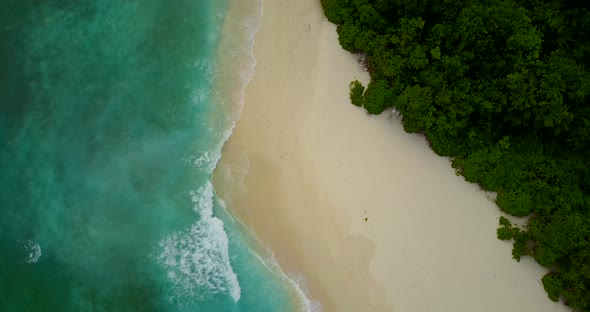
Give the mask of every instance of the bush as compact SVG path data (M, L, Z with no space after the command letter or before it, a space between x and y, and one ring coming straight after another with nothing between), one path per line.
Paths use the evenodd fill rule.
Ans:
M350 89L350 95L351 103L356 106L361 107L363 106L364 98L363 99L363 94L365 89L363 85L357 80L356 80L352 82L351 82L349 87Z
M376 81L372 80L369 84L366 90L364 97L364 106L369 114L379 114L383 112L386 108L393 105L393 95L389 88L388 83L384 80L378 80Z
M545 290L547 293L549 298L553 301L558 301L561 291L562 287L563 287L561 279L558 278L556 274L549 273L542 278L542 282Z
M534 207L531 195L520 191L500 191L497 196L496 202L499 208L506 212L518 217L523 217L529 215L532 211Z
M503 226L510 227L511 227L511 223L508 219L503 216L501 216L499 220L499 224Z
M505 226L497 229L497 235L498 239L503 240L511 240L513 237L513 233L511 229Z
M343 5L339 2L343 2L342 1L334 0L320 0L321 3L324 10L324 14L330 22L331 22L335 24L340 24L343 22L342 11Z

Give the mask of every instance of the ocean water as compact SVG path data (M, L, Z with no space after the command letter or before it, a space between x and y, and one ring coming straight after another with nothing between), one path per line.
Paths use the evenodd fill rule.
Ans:
M224 30L232 0L83 0L0 0L0 311L297 311L307 303L297 298L298 286L286 277L266 257L253 251L250 238L225 210L224 204L216 196L210 179L225 142L239 114L244 88L252 72L252 38L261 17L261 3L254 1L242 15L233 15L231 33Z

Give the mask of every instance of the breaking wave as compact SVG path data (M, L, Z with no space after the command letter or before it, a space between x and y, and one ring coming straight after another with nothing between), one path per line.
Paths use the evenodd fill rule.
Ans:
M193 208L200 216L200 220L184 231L179 231L169 235L160 241L161 252L157 259L167 268L167 276L174 286L174 292L169 300L182 302L182 298L189 298L208 299L219 293L228 293L235 302L239 301L241 294L241 289L236 275L231 266L228 245L228 238L221 220L213 216L213 188L211 183L207 182L204 186L196 191L191 192L191 197Z

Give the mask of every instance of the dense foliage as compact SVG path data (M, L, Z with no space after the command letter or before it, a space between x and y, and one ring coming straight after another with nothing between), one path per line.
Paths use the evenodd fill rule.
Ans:
M529 216L527 225L521 228L511 225L507 219L500 220L499 239L514 240L513 257L518 260L522 256L532 256L536 261L551 270L541 281L552 300L562 299L567 304L580 311L590 311L590 68L590 12L588 2L568 0L445 0L321 0L327 19L336 24L340 43L345 50L362 55L372 79L362 99L358 99L359 86L352 83L355 105L362 104L370 114L378 114L392 106L401 112L405 131L424 133L436 153L454 158L453 165L467 180L497 193L497 204L504 211L518 217Z
M364 86L357 80L351 82L349 88L350 86L350 95L351 103L354 105L361 107L363 106L364 99L363 94L365 90Z

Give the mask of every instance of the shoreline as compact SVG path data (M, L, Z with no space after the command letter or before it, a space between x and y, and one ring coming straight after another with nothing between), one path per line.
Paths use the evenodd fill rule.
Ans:
M253 51L255 43L254 37L260 28L263 15L263 0L240 0L229 4L220 32L222 37L217 50L217 64L214 92L214 102L221 104L212 111L213 115L224 114L227 131L220 133L221 139L220 155L213 155L212 169L214 177L219 175L220 170L218 166L222 157L222 149L231 137L244 105L245 90L252 78L256 62ZM235 217L228 208L226 202L219 194L220 189L229 190L213 181L215 194L224 207L225 212L233 221L237 222L237 229L242 235L249 247L259 258L261 262L289 288L293 304L297 311L318 312L317 304L308 298L299 278L284 272L277 262L269 248L263 244L257 236L240 219ZM224 180L223 185L234 184L233 179L228 175L216 181Z
M501 213L487 194L455 175L447 159L436 156L422 137L405 133L397 115L368 116L348 100L348 84L356 78L366 85L369 78L356 58L339 47L334 26L325 19L319 1L304 0L294 3L278 0L264 2L262 20L254 41L255 71L246 88L243 110L230 138L225 144L213 177L216 193L226 204L228 211L248 228L261 243L271 249L279 266L287 275L302 274L312 300L319 300L325 311L467 311L475 309L479 311L568 311L565 307L548 299L539 281L545 270L528 259L517 262L510 258L510 244L497 240L495 232Z

